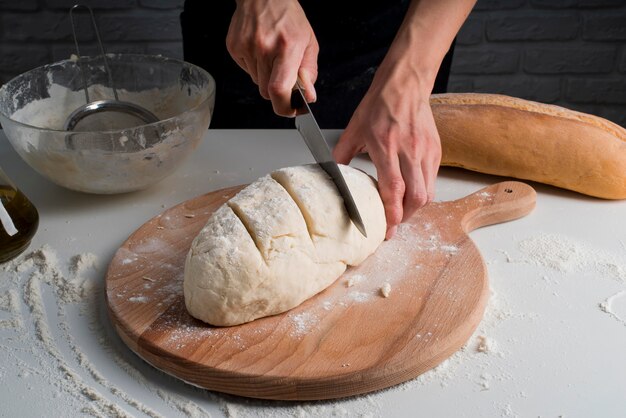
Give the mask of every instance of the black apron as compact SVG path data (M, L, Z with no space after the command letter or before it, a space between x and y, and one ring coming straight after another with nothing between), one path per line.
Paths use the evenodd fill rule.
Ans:
M301 4L316 35L320 48L318 60L318 78L315 84L318 98L313 110L320 126L327 129L342 129L346 127L354 111L369 87L376 70L385 55L399 28L408 8L410 0L369 1L357 0L300 0ZM215 110L210 127L219 129L294 128L293 120L275 115L271 103L260 96L258 89L249 76L233 60L226 49L225 40L236 5L233 0L186 0L181 19L183 37L184 59L205 69L215 78L217 86ZM442 63L432 93L446 92L454 43Z

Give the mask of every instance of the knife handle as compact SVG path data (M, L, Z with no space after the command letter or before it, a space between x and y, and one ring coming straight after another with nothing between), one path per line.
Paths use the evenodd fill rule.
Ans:
M296 110L300 110L305 107L305 103L304 90L300 77L298 77L296 83L293 88L291 96L291 108Z
M301 110L304 106L304 100L300 92L297 88L292 91L291 98L290 103L291 101L291 108L297 111Z

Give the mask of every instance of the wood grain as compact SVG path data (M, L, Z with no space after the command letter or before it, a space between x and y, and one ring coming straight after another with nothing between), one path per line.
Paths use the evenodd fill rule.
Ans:
M488 299L488 282L486 268L476 247L466 234L473 229L518 218L530 212L535 206L535 192L531 187L519 182L502 182L455 201L433 203L420 210L360 266L350 269L330 287L289 312L238 326L221 328L207 325L191 317L185 309L182 290L185 257L192 241L213 211L237 192L241 187L219 190L185 202L150 220L129 237L114 256L106 275L106 297L110 316L118 333L131 349L154 366L185 381L208 389L255 398L294 400L330 399L360 394L388 387L409 380L434 367L462 347L480 322ZM391 293L386 299L379 290L385 281L391 285Z

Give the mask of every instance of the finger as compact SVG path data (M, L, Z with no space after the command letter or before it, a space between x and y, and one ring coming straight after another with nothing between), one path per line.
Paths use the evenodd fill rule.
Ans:
M349 164L350 162L358 152L358 148L355 140L353 135L350 135L349 127L340 137L338 142L335 147L333 151L333 156L336 162L342 164Z
M243 57L242 59L243 59L245 67L246 72L249 74L253 82L258 85L257 67L257 63L255 59L247 57Z
M301 68L299 72L299 78L301 82L301 86L307 103L314 103L317 99L317 95L314 87L313 82L310 82L311 78L307 71Z
M377 153L373 153L372 158L377 169L378 176L379 190L384 205L387 224L387 228L386 239L390 239L395 233L397 229L397 225L401 222L403 215L403 199L405 192L405 183L402 176L398 157L395 153L382 156Z
M268 91L275 113L279 115L291 117L295 116L295 110L291 108L291 93L296 82L302 57L302 53L288 50L284 53L276 57L273 63L272 70L268 85Z
M442 153L441 144L438 132L435 129L434 134L435 144L430 153L430 158L425 159L425 163L422 164L429 202L434 200L435 196L436 180L439 168L441 164Z
M432 202L434 200L435 196L436 180L438 171L440 164L440 158L436 158L422 162L422 169L427 195L428 202Z
M314 102L317 100L317 96L314 84L317 78L318 70L317 65L317 61L319 49L317 42L316 41L309 44L305 50L299 70L299 75L303 85L307 102Z
M271 74L271 65L268 65L266 61L262 60L257 60L257 72L259 92L264 99L270 100L270 96L268 91L268 87L269 81Z
M243 69L247 74L248 72L247 67L245 61L243 57L236 57L238 58L234 58L234 60L239 67Z
M419 160L416 160L405 155L400 155L400 165L403 178L405 182L405 191L403 199L403 221L405 221L413 215L417 210L425 205L428 201L428 194L424 176L423 167Z

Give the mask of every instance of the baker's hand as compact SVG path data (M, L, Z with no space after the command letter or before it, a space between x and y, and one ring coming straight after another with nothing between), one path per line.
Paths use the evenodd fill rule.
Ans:
M284 116L295 116L295 111L290 107L291 92L299 75L303 85L307 102L315 101L316 97L313 84L317 77L317 59L319 48L316 38L303 10L297 0L237 0L237 7L231 21L226 41L228 51L237 64L247 72L258 86L261 96L271 101L275 113Z
M356 154L367 151L377 169L380 194L384 204L387 223L387 239L391 238L397 229L397 225L408 218L419 208L433 200L435 191L435 181L441 159L441 147L438 133L428 99L433 85L423 81L407 67L400 65L386 65L384 61L379 68L368 91L357 108L334 150L334 157L340 163L347 164Z

